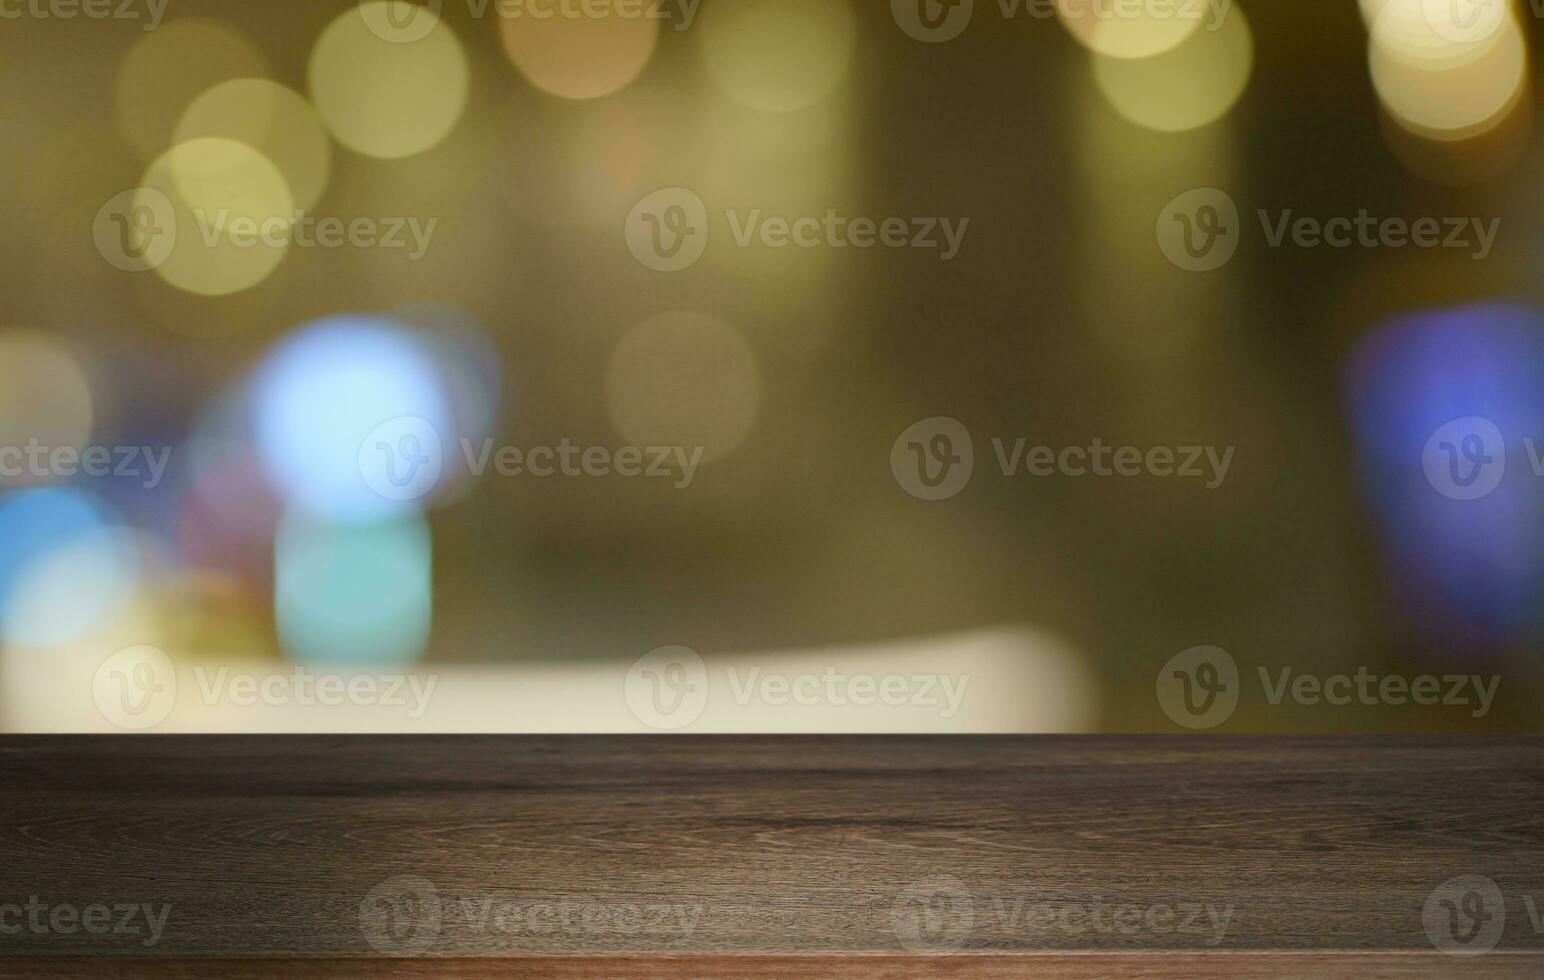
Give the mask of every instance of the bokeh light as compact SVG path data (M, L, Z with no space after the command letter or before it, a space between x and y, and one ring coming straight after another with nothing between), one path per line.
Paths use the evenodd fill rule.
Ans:
M1115 0L1057 0L1055 4L1056 16L1076 40L1094 52L1116 58L1146 58L1175 48L1202 27L1209 14L1209 5L1175 3L1161 12L1157 5L1120 3ZM1222 16L1232 15L1231 7Z
M393 499L371 482L372 472L361 466L361 451L381 427L402 419L420 419L438 439L439 447L421 437L414 452L439 453L442 446L454 451L453 420L440 375L426 347L399 324L380 318L340 316L310 323L278 346L259 369L252 386L254 420L260 457L269 476L290 503L321 520L346 523L374 521L415 509L421 501L413 498ZM382 436L392 453L398 445L399 433ZM415 460L402 460L402 466L416 469Z
M535 8L517 8L518 16L501 16L500 31L503 47L512 62L531 83L547 92L570 99L591 99L611 94L632 83L651 59L659 36L659 20L646 15L649 6L608 0L580 5L552 5L545 16L535 16Z
M202 137L219 137L240 141L258 150L281 171L298 210L310 209L326 188L331 162L331 144L318 114L305 98L291 89L265 79L240 78L218 84L195 98L183 113L175 131L175 141L180 143Z
M6 545L0 552L0 631L8 643L53 644L74 637L121 609L133 595L138 573L138 558L131 534L111 520L101 503L81 491L59 488L14 491L0 497L0 538Z
M760 375L754 353L734 328L709 316L687 312L668 312L646 319L627 332L613 351L607 371L606 396L612 424L631 445L702 448L705 461L724 456L742 441L756 419L760 401Z
M1217 30L1196 30L1182 44L1152 57L1136 59L1094 55L1094 77L1101 92L1117 113L1140 126L1169 133L1194 129L1216 121L1232 108L1247 86L1253 63L1253 38L1244 13L1234 5Z
M207 136L177 144L151 164L134 199L136 213L153 214L156 235L174 235L169 255L153 268L157 275L180 290L203 295L222 295L249 288L269 276L288 251L295 208L287 183L275 165L253 147L235 140ZM170 215L157 202L157 193L170 203Z
M390 13L393 0L376 0L340 14L323 32L311 53L308 72L310 94L327 127L340 142L359 153L380 158L400 158L424 152L442 141L454 128L464 110L468 93L469 71L464 51L454 32L426 8L420 7L405 20ZM425 30L425 19L433 19L432 27Z
M1424 136L1445 139L1465 139L1488 130L1503 120L1522 95L1527 74L1526 42L1514 15L1509 14L1474 40L1453 40L1454 31L1440 31L1431 21L1426 0L1387 0L1379 11L1370 32L1369 63L1374 86L1383 105L1399 123Z
M80 364L66 347L43 333L29 330L13 330L0 333L0 446L25 451L31 442L49 451L64 448L81 450L91 435L94 409L90 384ZM39 482L45 477L32 472L22 459L0 458L7 472L0 473L0 486Z
M432 619L432 567L430 530L425 520L415 515L380 524L344 526L317 523L302 515L287 513L279 524L275 549L275 613L282 645L291 658L312 662L386 664L413 661L424 651Z
M1538 598L1544 583L1544 556L1531 536L1517 530L1544 526L1544 500L1529 469L1532 460L1524 440L1544 431L1544 318L1536 309L1492 302L1413 314L1380 326L1359 344L1347 364L1344 384L1367 498L1380 520L1388 566L1410 615L1436 640L1463 648L1484 647L1539 623ZM1458 499L1464 488L1444 480L1445 464L1472 468L1469 459L1445 460L1437 434L1459 419L1483 419L1499 433L1505 446L1478 447L1506 462L1497 486L1475 499ZM1455 444L1473 458L1480 455L1455 436Z
M738 103L764 111L785 112L806 107L826 97L841 83L855 54L856 26L849 0L723 0L700 12L699 40L706 65L722 90Z
M266 77L269 66L260 50L251 40L224 22L200 18L178 18L161 25L157 30L141 33L125 58L117 79L116 104L118 126L143 159L152 159L171 144L176 124L191 100L208 89L224 81L240 77Z

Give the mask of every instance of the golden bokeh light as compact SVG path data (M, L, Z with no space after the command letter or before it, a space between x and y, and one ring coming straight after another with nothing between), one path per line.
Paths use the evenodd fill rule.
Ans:
M699 42L708 69L727 96L744 105L769 112L785 112L806 107L826 97L842 83L853 59L856 40L855 18L847 0L722 0L700 15Z
M55 339L34 330L8 330L0 333L0 445L25 450L31 444L47 450L64 449L82 450L90 438L94 414L92 391L83 369L71 352ZM0 488L40 482L45 475L30 472L20 461L6 460L8 472L0 473Z
M203 295L223 295L253 286L273 271L288 250L295 209L288 186L278 168L255 148L235 140L207 137L178 144L151 164L142 181L135 203L157 213L158 227L149 233L175 235L168 256L153 268L160 277L177 288ZM151 203L157 193L170 203L171 215L161 215L164 206Z
M760 376L755 354L735 329L715 318L692 312L667 312L650 317L630 329L613 351L607 371L606 392L609 415L616 430L632 445L682 447L688 454L701 446L703 460L719 458L733 450L745 437L757 417L760 400Z
M245 78L226 81L204 92L190 103L176 127L175 142L180 143L203 137L221 137L242 142L260 151L279 168L299 209L310 209L324 192L330 171L332 146L315 108L294 90L265 79Z
M1253 66L1253 36L1241 10L1234 5L1217 30L1197 30L1175 48L1149 58L1134 59L1094 55L1094 79L1105 99L1119 114L1137 125L1166 133L1192 130L1216 121L1234 107L1247 85Z
M171 20L156 31L143 33L126 55L117 79L116 104L118 126L143 159L153 159L172 143L175 126L190 101L218 83L238 77L261 77L268 73L267 61L255 43L222 22L198 18Z
M1401 125L1422 136L1434 139L1467 139L1486 132L1504 120L1522 97L1528 72L1526 44L1520 26L1510 13L1496 22L1493 30L1479 32L1474 40L1432 21L1424 0L1385 0L1370 33L1369 64L1375 89L1384 108Z
M428 150L442 141L456 125L466 105L470 72L465 54L454 32L425 7L404 19L393 14L395 0L375 0L342 13L323 31L311 53L308 71L310 94L327 128L343 144L360 153L379 158L402 158Z
M1057 0L1055 6L1056 16L1076 40L1095 53L1118 58L1146 58L1176 48L1201 27L1209 15L1207 6L1176 3L1169 7L1147 4L1132 5L1108 0ZM1230 9L1223 16L1232 15Z
M610 0L574 6L553 5L545 16L535 16L532 8L517 8L520 15L500 18L501 42L509 58L531 83L548 93L571 99L591 99L611 94L632 83L652 57L658 39L659 21L647 15L648 5Z

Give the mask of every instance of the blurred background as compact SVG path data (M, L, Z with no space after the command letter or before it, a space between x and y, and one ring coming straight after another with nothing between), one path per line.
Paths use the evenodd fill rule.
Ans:
M1197 645L1227 650L1243 694L1221 731L1536 731L1544 684L1544 296L1531 58L1540 29L1532 6L1462 0L1049 2L897 0L457 0L243 4L228 0L16 0L0 7L6 289L0 292L0 726L10 731L245 729L1177 731L1160 695L1167 663ZM247 706L209 677L298 675L436 677L434 712L305 711L293 687ZM1270 699L1261 677L1355 674L1501 677L1488 707ZM998 448L1203 447L1231 455L1224 477L1003 472ZM825 694L790 708L745 677L970 677L956 712L945 719L914 688L893 712ZM961 429L974 446L968 482L941 500L904 477L909 428L942 416L957 435L917 441L919 459L959 459ZM657 724L631 690L685 693L679 678L708 677L713 704L684 724ZM103 707L165 686L163 661L118 652L147 645L176 665L177 707L142 725ZM854 247L829 215L905 222L893 242ZM1420 246L1380 222L1436 219L1443 243ZM779 247L775 222L821 218L816 237ZM1381 231L1330 243L1333 218Z

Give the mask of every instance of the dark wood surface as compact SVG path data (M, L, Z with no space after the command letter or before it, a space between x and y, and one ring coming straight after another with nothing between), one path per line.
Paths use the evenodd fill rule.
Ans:
M1116 969L1132 976L1544 976L1544 738L953 737L116 737L0 739L0 957L0 975L138 976L148 956L160 977L275 975L274 956L283 975L415 977L764 975L963 976L1099 976ZM1493 949L1460 957L1440 914L1445 899L1479 929L1498 918ZM91 905L113 906L115 925L92 933L47 925L49 910L64 908L64 927ZM166 916L153 940L144 911L115 927L128 905ZM2 908L36 900L45 928ZM1500 905L1477 892L1478 907L1461 905L1483 878L1493 882Z

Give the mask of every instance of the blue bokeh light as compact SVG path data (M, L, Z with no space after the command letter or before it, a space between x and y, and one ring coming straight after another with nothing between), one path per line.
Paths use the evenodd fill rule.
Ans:
M340 315L311 323L276 348L258 371L253 384L255 431L261 460L273 483L291 504L319 519L352 524L382 520L419 509L433 489L432 480L399 492L382 481L387 473L394 474L396 443L381 449L384 458L375 457L374 433L400 419L422 420L411 429L440 435L438 446L425 439L411 447L415 452L440 454L453 435L453 420L440 373L428 349L412 333L389 319ZM418 472L411 458L401 465L403 472Z

